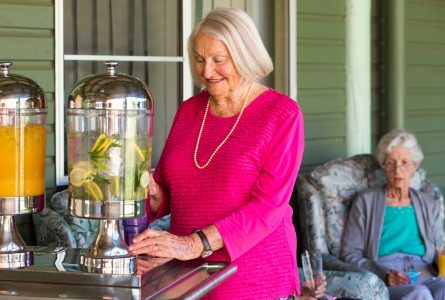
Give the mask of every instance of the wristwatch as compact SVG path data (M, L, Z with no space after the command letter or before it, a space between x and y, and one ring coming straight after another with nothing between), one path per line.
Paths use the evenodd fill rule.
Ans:
M201 258L205 258L209 256L213 253L213 251L208 240L206 236L202 230L197 229L192 231L198 235L202 242L204 246L204 250L201 254Z

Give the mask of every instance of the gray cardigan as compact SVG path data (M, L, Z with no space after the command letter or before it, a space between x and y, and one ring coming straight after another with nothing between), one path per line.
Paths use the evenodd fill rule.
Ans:
M379 247L386 204L386 186L378 188L372 189L360 193L353 202L343 234L340 254L340 258L349 263L355 264L376 274L384 280L389 269L377 263ZM423 260L430 265L435 259L435 247L441 243L442 239L441 221L439 215L439 202L419 191L410 188L410 195L415 212L421 236L426 246L426 251Z

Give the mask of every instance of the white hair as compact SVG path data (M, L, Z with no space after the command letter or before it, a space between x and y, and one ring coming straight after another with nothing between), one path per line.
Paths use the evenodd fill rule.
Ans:
M251 81L255 81L264 77L273 71L273 64L253 21L247 13L242 10L233 8L217 8L209 13L195 28L188 40L189 61L191 66L195 64L194 45L196 36L200 33L204 33L224 43L228 50L235 66L242 78ZM192 72L196 84L200 85L196 72Z
M416 165L419 166L424 157L423 153L419 145L418 145L416 137L411 133L402 129L396 129L391 131L382 137L377 147L376 154L377 160L382 167L385 162L386 155L391 152L395 148L405 148L409 150L411 154L411 158Z

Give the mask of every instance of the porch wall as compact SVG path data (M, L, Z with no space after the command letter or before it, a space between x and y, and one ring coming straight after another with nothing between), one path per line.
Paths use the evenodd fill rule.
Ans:
M304 112L306 124L306 147L302 169L304 171L335 158L347 156L346 141L346 109L347 101L345 93L346 84L345 77L345 0L298 0L297 5L298 42L297 47L298 59L297 72L298 99ZM438 0L409 0L406 4L405 50L406 62L404 113L404 127L415 133L425 153L425 159L422 166L427 170L429 178L445 191L445 55L445 2ZM375 0L372 3L372 31L371 40L372 54L371 59L372 71L371 140L373 150L381 136L390 130L388 118L387 54L387 1Z
M302 171L307 170L319 164L338 157L344 157L346 153L346 132L345 57L345 0L326 1L322 0L298 0L297 5L297 79L298 99L305 117L306 146L303 161Z
M438 0L409 0L406 4L406 80L405 103L405 127L416 134L425 155L423 166L428 172L429 179L439 185L445 193L445 54L445 2Z

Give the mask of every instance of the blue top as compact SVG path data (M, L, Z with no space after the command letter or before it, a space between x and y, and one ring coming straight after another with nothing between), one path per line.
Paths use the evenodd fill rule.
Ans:
M378 256L384 256L396 253L403 253L421 256L425 255L426 248L424 242L421 237L413 205L401 207L390 206L386 205L381 238L378 252Z

